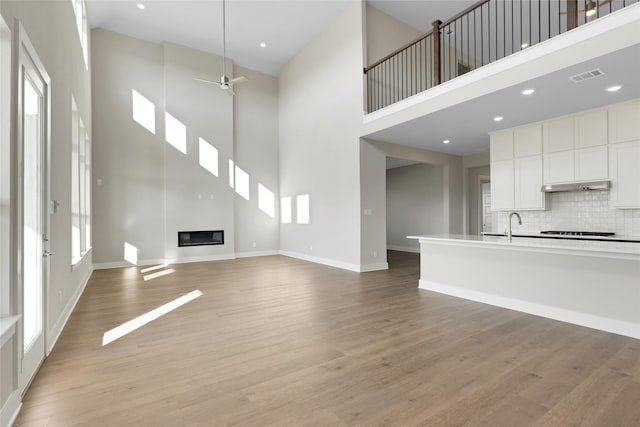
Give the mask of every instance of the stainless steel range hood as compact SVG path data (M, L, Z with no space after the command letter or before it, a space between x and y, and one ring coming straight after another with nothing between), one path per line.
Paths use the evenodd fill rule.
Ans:
M542 186L541 191L546 193L559 192L587 191L598 190L608 190L610 187L610 181L596 181L592 182L571 183L565 184L556 184L546 185Z

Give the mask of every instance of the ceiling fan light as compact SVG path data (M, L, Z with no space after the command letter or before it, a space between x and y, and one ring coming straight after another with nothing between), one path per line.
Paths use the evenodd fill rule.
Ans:
M587 3L586 14L587 17L591 17L595 15L597 10L597 5L591 0Z

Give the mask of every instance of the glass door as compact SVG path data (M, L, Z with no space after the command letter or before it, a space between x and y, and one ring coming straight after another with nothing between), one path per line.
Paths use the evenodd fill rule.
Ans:
M21 188L20 219L20 258L19 262L20 284L19 294L22 312L22 346L23 354L20 378L20 386L23 391L31 380L45 357L45 338L44 329L45 307L45 282L48 276L48 214L47 210L48 190L48 77L29 42L21 38L19 60L18 86L19 92L18 112L19 122L19 149L21 161L21 177L18 184Z

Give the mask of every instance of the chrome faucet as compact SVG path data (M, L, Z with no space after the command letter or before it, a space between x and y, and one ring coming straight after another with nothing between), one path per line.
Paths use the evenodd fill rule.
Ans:
M509 242L512 242L512 217L515 215L517 217L519 225L523 225L522 224L521 216L516 212L512 212L509 216L509 224L507 237Z

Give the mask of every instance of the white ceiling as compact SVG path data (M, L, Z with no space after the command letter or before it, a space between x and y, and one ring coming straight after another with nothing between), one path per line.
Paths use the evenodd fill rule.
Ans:
M281 68L286 63L350 3L346 0L226 0L227 55L238 65L273 75L278 75ZM222 0L87 0L88 19L91 28L101 28L156 43L167 41L222 55ZM147 7L142 11L135 5L140 1ZM267 44L266 49L259 46L263 42Z
M238 65L272 75L277 76L282 67L353 0L227 0L226 8L227 24L227 55ZM223 54L222 33L222 0L87 0L88 17L90 28L101 28L156 43L167 41L188 46L219 55ZM435 19L445 20L476 2L476 0L367 0L370 5L422 31L427 31ZM137 9L137 3L142 3L146 6L144 10ZM267 44L266 49L259 46L263 42Z
M635 46L531 81L528 85L539 89L533 96L525 100L520 94L520 87L507 88L403 124L371 134L369 138L458 155L468 155L488 150L488 132L519 125L640 96L640 46ZM238 65L276 76L289 60L354 0L227 0L227 55ZM156 43L167 41L184 45L222 55L222 0L87 0L88 16L91 28L102 28ZM445 20L475 3L475 0L368 0L369 4L386 13L423 31L428 30L435 19ZM604 68L606 75L577 85L570 82L568 76L598 67ZM602 89L613 84L625 85L623 90L614 94L605 93ZM505 115L505 120L497 124L490 119L497 115ZM140 11L136 6L136 2L143 2L147 7ZM442 145L442 139L452 139L452 144ZM267 43L267 48L260 48L260 42Z
M477 2L479 0L373 0L367 0L368 4L385 13L423 32L426 32L432 28L432 23L436 20L444 21L456 15Z

